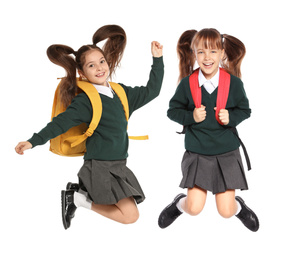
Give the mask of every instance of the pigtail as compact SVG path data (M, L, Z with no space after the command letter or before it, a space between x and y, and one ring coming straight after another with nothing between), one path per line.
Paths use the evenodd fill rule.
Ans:
M191 47L191 44L192 40L197 32L196 30L186 30L181 36L178 41L177 46L177 52L179 60L179 77L178 81L180 81L185 77L192 74L193 70L193 67L195 63L195 56L193 51Z
M47 50L47 55L51 62L64 68L66 72L66 77L62 79L61 83L60 84L60 91L61 101L66 108L71 102L74 97L75 97L77 89L76 76L76 63L74 59L71 55L71 54L75 54L75 51L71 48L67 46L63 45L51 45Z
M71 48L67 46L63 45L51 45L47 50L47 54L50 60L55 64L60 66L64 68L66 72L66 77L61 80L60 87L60 91L61 101L66 108L75 96L77 92L78 88L76 81L76 69L83 71L83 67L85 60L85 56L88 51L96 49L100 51L104 56L108 64L109 68L109 77L111 78L112 73L114 73L116 68L118 67L122 58L123 54L126 44L126 35L124 30L120 26L114 25L106 25L97 30L93 37L93 45L85 45L79 48L80 49L76 52ZM95 45L103 40L107 40L106 41L102 49ZM75 60L72 55L73 54L75 55Z
M107 62L109 67L109 77L111 78L112 73L114 73L116 69L119 65L123 55L126 44L126 34L124 30L120 26L116 25L107 25L98 29L93 36L93 44L95 45L100 42L107 39L107 40L102 48L103 51Z
M222 67L231 74L241 78L241 64L246 52L246 49L244 44L238 39L232 36L225 34L223 36L222 34L223 40L223 47L225 51L225 56L222 62Z

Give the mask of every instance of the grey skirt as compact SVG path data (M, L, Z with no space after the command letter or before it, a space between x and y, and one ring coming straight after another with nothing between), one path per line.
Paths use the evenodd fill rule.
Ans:
M214 194L224 192L227 190L234 190L236 189L247 190L248 188L244 170L239 149L232 151L224 154L212 156L207 156L194 153L187 151L184 154L182 161L182 171L183 177L179 187L184 188L193 188L195 185L203 189L210 191Z
M129 197L133 197L136 201L137 204L141 203L145 198L144 194L137 179L130 169L126 165L126 160L116 161L106 161L90 160L86 160L80 170L78 174L80 185L82 189L88 192L89 196L95 204L116 204L120 200Z

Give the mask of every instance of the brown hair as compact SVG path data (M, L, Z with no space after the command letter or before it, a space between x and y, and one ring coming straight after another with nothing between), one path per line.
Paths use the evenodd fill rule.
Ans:
M193 70L193 67L195 63L195 56L192 49L191 48L191 43L194 36L197 32L196 30L186 30L181 36L178 41L177 46L177 52L179 60L179 73L180 71L179 81L183 78L187 76L192 74Z
M210 28L212 29L203 29L198 32L195 30L189 30L184 32L179 39L177 46L177 51L179 58L179 81L183 78L189 75L193 72L193 67L195 63L195 59L194 50L197 45L203 40L205 49L206 48L224 49L225 55L221 63L222 68L223 68L229 73L238 77L241 77L241 64L246 52L244 44L238 39L232 36L225 34L221 35L216 29Z
M93 44L81 46L76 53L71 47L64 45L52 45L47 49L47 53L48 57L53 63L58 65L64 68L66 72L66 76L62 80L60 86L60 90L61 100L64 106L67 107L75 96L78 89L76 81L76 71L77 69L82 71L85 60L85 56L88 51L93 50L97 50L101 52L105 58L109 67L109 75L110 79L121 61L126 44L126 35L124 29L117 25L107 25L98 29L93 36ZM102 48L103 49L99 48L96 44L107 39ZM71 55L73 54L75 58Z

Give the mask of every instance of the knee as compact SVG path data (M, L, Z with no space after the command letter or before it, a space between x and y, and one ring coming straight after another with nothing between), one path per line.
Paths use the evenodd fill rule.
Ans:
M203 209L203 206L198 205L195 203L187 203L186 208L186 213L187 213L192 216L196 216L196 215L200 214Z
M126 215L125 216L125 217L122 222L124 224L132 224L136 222L139 218L139 214L138 210L133 212L132 212Z
M228 218L226 219L230 218L235 215L235 211L234 207L230 206L222 206L217 208L219 213L223 218Z
M230 218L235 215L235 214L237 210L237 204L235 198L235 191L233 190L229 190L223 193L220 193L216 195L216 202L218 211L220 215L224 218Z

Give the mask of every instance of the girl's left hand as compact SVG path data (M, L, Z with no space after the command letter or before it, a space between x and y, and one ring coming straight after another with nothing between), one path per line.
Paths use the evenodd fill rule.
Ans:
M228 110L224 109L221 109L219 112L219 117L220 121L224 124L222 125L225 125L229 124L229 114ZM215 112L217 108L215 106L214 110L215 108Z
M158 42L157 41L153 41L151 44L151 50L153 57L157 57L157 58L162 56L163 54L162 49L163 51L163 45L162 45Z

